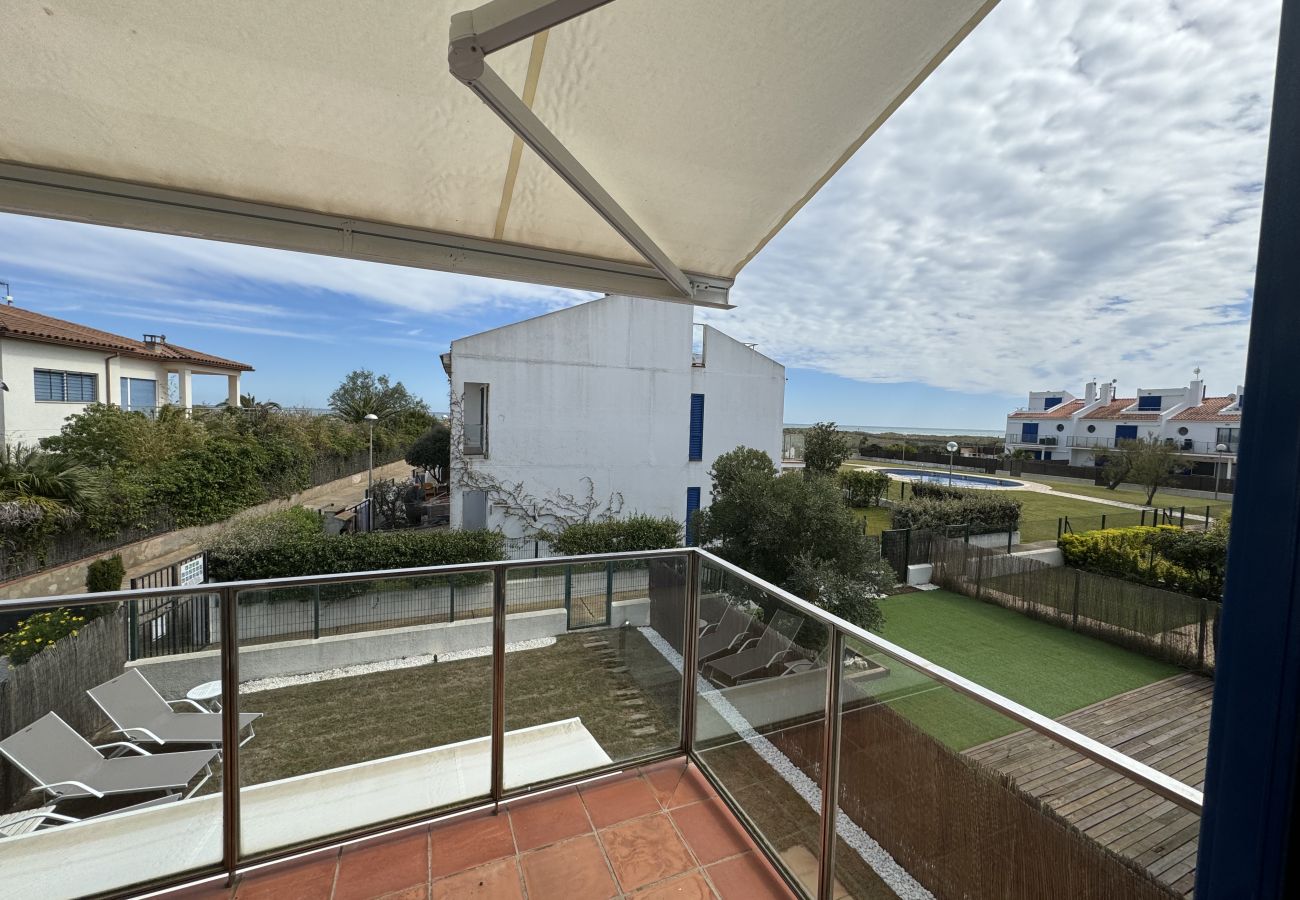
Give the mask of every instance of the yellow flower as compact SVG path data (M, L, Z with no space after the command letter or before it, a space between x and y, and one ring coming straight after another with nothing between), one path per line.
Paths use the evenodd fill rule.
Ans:
M20 645L24 646L27 645L28 641L24 640L22 640Z
M72 636L76 636L78 633L78 631L76 630L72 630L71 633Z

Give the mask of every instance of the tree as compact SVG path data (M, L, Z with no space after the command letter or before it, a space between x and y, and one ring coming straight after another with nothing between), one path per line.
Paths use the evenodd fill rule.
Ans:
M819 422L810 427L804 434L804 452L805 472L810 475L824 474L833 475L838 471L850 451L849 443L845 436L837 431L834 422Z
M711 493L714 498L725 494L737 485L747 476L751 474L769 478L776 473L777 468L768 454L758 449L739 446L734 449L717 457L710 471L713 482Z
M400 381L392 383L387 375L376 375L368 369L350 372L330 396L327 404L335 414L346 421L361 423L367 414L375 414L382 423L401 418L413 412L428 417L429 411L426 403L412 394Z
M838 478L841 487L845 493L845 499L851 507L879 506L882 498L888 488L890 479L884 472L866 469L851 469L839 473Z
M451 431L446 423L436 420L433 425L412 444L405 456L405 461L412 466L431 473L440 468L444 479L448 477L450 462Z
M1114 489L1125 482L1141 485L1147 492L1146 505L1150 505L1159 488L1172 482L1172 475L1180 469L1183 464L1174 446L1152 436L1147 439L1123 440L1117 442L1116 452L1107 456L1103 471L1109 489Z
M37 507L55 518L74 519L81 513L98 505L104 497L104 480L91 469L65 454L47 452L20 444L5 445L0 455L0 502Z

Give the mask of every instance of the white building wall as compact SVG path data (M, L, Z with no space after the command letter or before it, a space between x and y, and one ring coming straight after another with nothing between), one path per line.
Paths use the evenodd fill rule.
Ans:
M556 492L585 497L584 476L593 480L596 497L603 502L615 491L623 496L623 515L641 513L685 520L686 487L700 486L703 506L708 504L708 470L718 454L742 444L766 450L776 463L781 448L784 387L784 367L710 328L706 337L706 366L691 366L692 307L685 305L618 297L609 297L452 342L451 388L460 397L466 383L489 383L488 456L467 458L466 463L500 482L523 483L528 494L539 498ZM688 461L690 394L705 393L703 460ZM527 526L493 504L486 524L513 537L524 533ZM451 522L460 528L463 509L459 473L454 470Z

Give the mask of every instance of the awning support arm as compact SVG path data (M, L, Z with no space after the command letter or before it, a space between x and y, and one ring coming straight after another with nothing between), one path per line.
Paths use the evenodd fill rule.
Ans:
M498 116L681 294L683 299L693 299L705 285L694 282L660 248L486 62L486 54L594 8L610 0L493 0L478 9L457 13L452 17L448 58L451 73L474 92ZM709 286L712 297L701 302L716 302L716 290ZM482 34L475 26L485 25Z

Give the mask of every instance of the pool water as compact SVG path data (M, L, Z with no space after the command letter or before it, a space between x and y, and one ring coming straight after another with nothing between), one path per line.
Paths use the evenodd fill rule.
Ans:
M1022 482L1000 478L973 476L954 472L951 476L946 472L891 468L880 470L887 474L904 480L946 485L963 488L986 489L1004 489L1025 487Z

